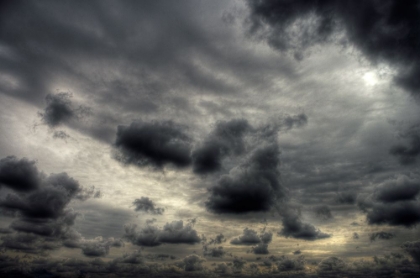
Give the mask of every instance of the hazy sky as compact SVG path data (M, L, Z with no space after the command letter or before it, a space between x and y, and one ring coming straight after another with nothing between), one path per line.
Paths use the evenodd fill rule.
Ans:
M194 276L274 274L336 276L359 274L407 277L420 275L420 101L420 3L414 0L356 1L347 0L297 1L2 1L0 8L0 256L0 273L34 276L40 273L63 276L139 275Z

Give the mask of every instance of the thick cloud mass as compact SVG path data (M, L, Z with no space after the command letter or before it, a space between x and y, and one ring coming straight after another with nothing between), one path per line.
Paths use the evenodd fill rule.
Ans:
M157 246L163 243L176 244L184 243L187 244L192 244L199 243L201 240L196 231L189 225L184 226L183 221L182 220L178 221L172 221L171 223L167 223L161 230L157 227L149 225L137 231L137 225L129 225L125 227L125 238L132 242L133 244L141 246Z
M367 215L367 219L369 224L387 224L395 226L403 226L410 227L420 222L420 202L412 201L408 201L406 202L398 202L390 204L374 204L372 208Z
M121 152L118 157L122 162L142 166L146 166L150 165L161 169L165 164L172 164L178 167L183 167L187 166L191 163L190 154L190 138L184 132L182 127L177 125L170 121L162 122L155 121L150 123L138 122L134 122L129 126L119 126L117 133L116 146Z
M48 176L39 172L35 165L35 162L24 159L19 160L14 157L8 157L0 160L0 169L2 184L8 187L12 191L0 199L0 207L3 211L13 213L18 217L10 224L10 228L21 234L14 234L4 238L2 246L9 249L22 250L29 250L34 253L59 248L63 242L74 242L73 246L78 246L79 235L71 228L74 224L77 214L67 209L68 204L73 200L85 200L96 194L94 190L86 190L74 179L70 177L67 173L51 174Z
M394 202L408 200L414 200L420 191L420 181L412 181L405 177L402 177L394 181L390 181L383 184L377 188L374 194L375 198L379 201L387 203L390 202Z
M279 158L280 152L277 144L266 145L255 150L246 163L244 163L240 169L236 169L236 172L232 171L230 175L226 175L221 178L215 186L210 189L211 195L209 199L206 203L206 207L211 211L217 213L244 213L256 211L269 211L275 202L285 197L287 190L280 184L280 174L278 168L280 163Z
M218 122L215 128L202 145L195 149L192 155L194 172L198 174L205 174L215 172L222 168L222 159L229 155L237 155L242 154L245 150L245 145L242 137L252 128L245 119L235 119L227 122L225 121Z
M376 239L389 240L395 237L395 234L387 232L381 231L380 232L376 232L369 235L371 236L369 237L371 241L375 241Z
M283 227L279 234L287 237L291 237L299 239L310 240L314 240L326 238L330 237L331 235L322 232L311 224L302 222L298 215L293 212L287 212L283 214L282 223Z
M251 229L245 228L243 231L243 235L237 238L235 238L229 243L236 245L253 245L257 244L261 242L260 236L257 233L257 232Z
M348 40L361 50L364 55L373 62L386 62L399 69L394 81L404 89L415 94L420 93L420 84L418 77L420 70L420 55L418 51L418 45L420 45L420 32L418 28L420 21L420 9L417 0L401 1L396 0L382 1L365 1L361 3L357 1L345 0L312 1L300 0L295 1L282 0L278 1L248 1L251 14L251 32L255 33L262 30L264 26L269 26L268 31L263 35L271 46L281 51L294 50L296 59L302 59L302 52L312 45L328 42L335 39L338 32L344 30Z
M40 184L42 177L40 173L35 165L35 161L30 161L25 158L19 160L13 156L9 156L0 160L0 185L2 185L19 192L31 191L37 188Z
M140 199L136 199L133 203L134 206L135 204L135 211L140 211L153 214L161 214L164 212L164 208L157 207L156 208L154 203L150 198L142 196Z

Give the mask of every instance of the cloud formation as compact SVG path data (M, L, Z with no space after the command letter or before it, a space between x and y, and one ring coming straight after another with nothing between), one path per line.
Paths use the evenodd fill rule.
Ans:
M221 170L223 158L230 155L241 155L245 150L245 144L243 139L244 135L252 129L247 120L243 119L235 119L228 121L221 121L217 123L215 128L208 136L202 144L192 152L193 168L194 172L198 174L206 174L215 172Z
M284 198L287 194L287 190L280 182L280 173L278 167L280 163L279 157L280 153L279 148L277 144L270 144L258 148L253 152L246 162L236 169L231 170L230 174L222 176L216 185L210 188L211 195L206 204L208 210L215 213L234 213L238 214L250 212L267 211L271 209L274 204Z
M379 63L384 62L396 68L398 72L394 79L395 83L404 89L416 95L420 92L420 84L417 77L420 71L420 57L416 47L420 42L420 34L417 27L420 22L420 14L417 1L402 1L392 0L383 2L373 1L366 1L362 4L350 0L340 1L336 0L328 1L307 1L303 0L293 1L282 0L280 1L248 1L250 12L250 32L263 38L274 48L280 51L293 51L295 56L299 61L303 58L306 50L312 46L332 42L343 44L347 41L354 45L373 63Z
M308 240L314 240L327 238L331 236L331 235L322 232L314 226L308 223L303 223L298 214L290 210L282 214L282 219L283 229L277 234L287 237L291 237L299 239Z
M139 230L137 230L137 225L129 225L125 226L125 238L135 245L143 246L147 246L151 247L160 245L164 243L173 244L192 244L199 243L201 239L191 225L184 225L182 220L178 221L174 221L165 224L165 226L161 229L155 226L147 225Z
M140 199L135 199L135 202L134 200L133 204L135 207L135 211L139 211L148 213L153 214L159 214L159 215L163 214L164 210L164 208L157 207L156 208L154 203L150 198L142 196Z
M153 121L148 123L144 122L134 122L129 126L118 126L117 136L115 144L119 152L115 157L122 162L128 164L133 164L139 166L151 166L159 169L168 164L178 167L186 167L191 163L190 152L191 144L191 140L184 131L183 127L170 121Z

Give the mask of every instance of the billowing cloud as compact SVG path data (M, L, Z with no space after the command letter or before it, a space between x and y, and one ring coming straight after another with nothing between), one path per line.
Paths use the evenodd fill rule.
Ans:
M163 214L165 208L155 207L155 204L150 198L142 196L140 199L136 199L133 203L133 204L135 207L135 211L139 211L154 214Z
M18 217L10 225L11 230L21 233L11 235L3 241L2 247L19 250L29 250L32 252L36 252L60 247L64 241L74 239L75 232L72 227L78 214L66 208L72 200L85 200L96 195L94 189L85 189L74 179L70 177L67 173L51 174L48 176L39 172L34 162L26 159L19 160L14 157L8 157L0 160L1 165L0 169L2 184L10 190L6 195L0 199L0 208L4 211L13 213Z
M196 255L188 255L190 256L185 257L183 261L184 265L184 270L187 271L198 271L203 270L203 266L202 264L205 260L202 258Z
M282 214L282 220L283 228L278 234L287 237L291 237L299 239L308 240L314 240L326 238L330 237L331 235L322 232L314 226L308 223L301 222L302 221L297 213L290 211Z
M278 167L280 163L279 157L280 152L277 144L271 144L256 149L249 158L242 166L232 170L229 175L222 176L216 185L210 189L211 195L206 204L207 209L216 213L234 213L238 214L242 213L262 211L269 211L275 203L285 197L287 193L287 189L280 183L280 173Z
M367 214L367 219L369 224L388 224L394 226L403 226L410 227L420 222L420 202L416 201L407 201L405 202L398 202L389 204L375 203L371 207Z
M376 189L374 193L374 198L381 202L387 203L400 201L411 200L415 200L417 195L420 191L420 182L416 180L412 180L405 176L401 176L396 179L385 182L378 187Z
M157 246L163 243L176 244L192 244L199 243L201 240L196 231L191 225L184 225L182 220L178 221L174 221L165 224L165 226L161 229L155 226L149 225L138 230L137 232L137 225L129 225L125 226L125 238L131 242L136 245L143 246Z
M9 156L0 160L0 185L5 186L13 190L21 192L30 191L37 189L40 185L42 178L43 178L42 173L40 173L35 165L36 161L31 161L25 158L20 159L20 160L13 156Z
M191 144L191 140L185 132L183 127L170 121L154 121L149 123L141 122L134 122L129 126L118 126L117 136L115 144L119 152L116 155L117 159L125 163L140 166L152 166L157 168L161 168L168 163L178 167L186 167L191 163L190 152Z
M294 1L281 1L248 1L251 23L251 32L263 37L272 47L281 51L293 51L296 58L301 60L305 54L305 50L314 45L335 41L342 44L347 42L343 39L343 32L345 39L354 45L371 61L375 63L385 62L396 68L398 72L394 82L406 90L415 94L419 94L420 84L417 77L420 71L420 57L416 47L420 42L420 35L417 29L420 14L417 1L404 2L393 0L384 2L368 1L362 4L352 1L306 1L302 0Z
M251 130L251 127L246 119L235 119L234 120L218 122L215 128L201 146L194 150L192 154L194 172L198 174L205 174L215 172L222 169L222 159L229 155L237 155L242 154L245 150L245 144L243 138L245 134Z
M252 245L257 244L261 242L260 236L257 233L257 232L251 229L245 228L243 231L243 235L233 239L230 243L236 245Z

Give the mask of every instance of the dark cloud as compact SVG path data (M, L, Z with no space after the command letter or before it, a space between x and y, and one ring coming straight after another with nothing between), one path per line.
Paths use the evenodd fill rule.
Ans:
M387 232L381 231L379 232L371 233L369 236L370 241L375 241L376 239L389 240L395 237L395 234Z
M199 271L204 269L203 265L202 264L205 260L202 258L196 255L190 255L186 257L185 257L183 261L184 265L184 270L187 271Z
M0 199L0 208L4 211L9 212L13 212L17 219L10 224L10 228L19 234L13 234L3 241L2 246L6 248L37 253L38 252L59 248L62 244L74 247L78 246L79 235L73 228L75 220L78 214L69 210L67 207L71 201L76 200L82 201L94 196L96 192L94 188L88 189L83 188L78 182L66 173L52 174L48 176L39 172L34 162L23 159L19 160L14 157L8 157L1 160L1 165L0 169L3 185L7 186L10 191Z
M410 227L420 222L420 203L416 201L407 201L405 202L399 202L386 204L378 203L373 204L371 209L369 209L367 215L367 219L369 224L386 224L394 226L403 226Z
M359 239L359 234L356 232L354 232L352 238L355 239Z
M410 254L416 263L420 265L420 241L415 241L417 242L407 242L402 245L402 248L409 254Z
M323 259L318 265L318 273L322 275L332 274L332 275L341 273L345 273L345 272L347 268L348 267L346 263L343 259L336 257L330 257Z
M36 161L31 161L25 158L19 160L14 156L9 156L0 160L0 185L5 186L13 190L20 192L31 191L37 189L39 186L43 177L35 165Z
M131 242L136 245L143 246L157 246L163 243L176 244L192 244L199 243L201 240L196 231L191 225L184 225L182 220L178 221L174 221L165 224L165 226L161 229L155 226L148 225L144 227L137 231L137 225L129 225L125 226L125 238Z
M293 255L299 255L303 252L299 251L301 250L297 250L293 252Z
M315 214L319 217L323 219L331 219L333 217L330 208L326 205L319 205L321 206L316 206L314 209Z
M84 117L90 114L90 108L80 105L79 107L75 107L71 100L72 94L63 92L62 93L52 94L48 94L45 98L47 105L43 112L39 112L42 122L50 127L55 127L61 124L67 123L71 120L76 120Z
M298 214L293 212L289 211L282 214L282 220L283 228L278 234L287 237L291 237L299 239L308 240L314 240L326 238L330 237L331 235L322 232L311 224L302 222Z
M261 243L261 239L257 232L251 229L245 228L243 231L243 235L242 235L239 237L233 239L230 243L236 245L254 245L260 243Z
M419 93L420 84L417 77L420 71L420 56L417 50L417 46L420 42L420 33L417 27L420 22L420 11L416 0L402 2L397 0L381 1L367 1L360 3L348 0L342 1L335 0L327 1L307 1L303 0L293 1L281 0L283 1L248 1L251 23L251 32L263 37L273 47L281 51L293 51L300 56L311 46L333 41L343 44L340 32L344 32L347 39L359 49L368 59L374 63L386 62L397 69L398 73L394 79L396 83L404 89L415 94Z
M277 144L271 144L256 149L249 158L242 166L232 170L229 175L222 176L216 185L210 189L211 195L206 204L207 209L216 213L234 213L238 214L242 213L262 211L268 211L278 201L282 199L286 196L287 192L286 188L280 183L280 173L278 169L280 162L279 158L280 152Z
M154 121L149 123L141 122L134 122L129 126L118 126L117 136L115 145L119 151L116 158L124 163L140 166L152 166L157 168L161 168L166 164L171 164L180 167L187 167L191 162L190 154L191 140L184 132L184 128L170 121L159 122Z
M223 157L224 158L229 155L237 155L242 154L245 150L245 144L243 138L246 133L251 130L251 127L245 119L236 119L228 121L222 121L217 123L215 129L209 134L207 139L203 143L203 144L193 151L192 155L194 172L198 174L206 174L215 172L221 170Z
M291 116L289 115L284 118L282 125L285 129L289 130L289 129L302 127L308 124L308 118L306 114L302 113L300 114Z
M268 248L268 244L263 243L259 243L259 244L253 247L252 248L252 252L255 254L269 254Z
M154 203L150 198L142 196L140 199L136 199L133 203L133 204L135 207L135 211L140 211L153 214L163 214L164 210L164 208L157 207L156 208Z
M277 270L281 272L290 271L300 271L304 270L305 266L305 263L302 256L300 256L296 259L290 258L286 256L282 256L280 257L273 257L271 258L275 263L277 267Z
M192 244L199 243L201 240L196 231L191 225L184 225L182 220L178 221L173 221L170 223L165 224L160 234L159 238L160 242L165 243L170 243L174 244L181 243Z
M208 248L207 246L203 252L204 257L205 256L212 257L224 257L226 255L226 251L224 250L223 246L217 246L219 247Z
M379 201L385 203L401 201L408 200L414 200L420 191L420 182L411 180L406 177L400 177L400 178L386 182L382 184L375 190L374 194L374 198Z

